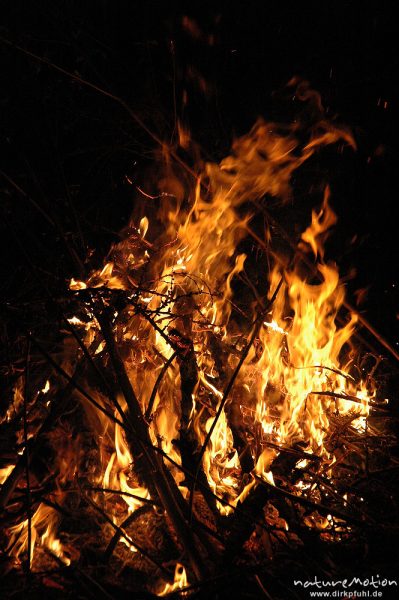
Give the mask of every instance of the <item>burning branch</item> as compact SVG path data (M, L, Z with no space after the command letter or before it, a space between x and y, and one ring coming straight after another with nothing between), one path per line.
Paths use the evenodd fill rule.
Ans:
M132 428L132 436L128 435L128 440L135 462L137 473L146 483L153 493L158 495L178 534L185 548L195 574L199 580L205 572L203 562L197 549L198 542L195 542L182 511L182 497L173 479L165 469L163 464L152 450L152 446L148 431L136 397L126 372L125 367L116 347L112 330L107 315L103 312L97 316L112 362L117 377L128 407L128 421Z

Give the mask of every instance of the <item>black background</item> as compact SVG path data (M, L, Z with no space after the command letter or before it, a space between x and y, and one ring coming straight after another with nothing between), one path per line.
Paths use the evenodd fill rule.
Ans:
M118 102L87 87L15 47L17 46L94 84L124 100L158 137L173 142L177 116L190 130L207 158L218 160L228 153L232 138L248 131L259 115L271 120L291 118L288 107L275 96L293 76L303 77L319 92L328 115L351 127L358 146L358 152L318 166L332 183L333 202L339 218L335 251L345 273L356 267L356 276L347 284L354 303L357 289L368 287L368 296L360 308L395 348L399 348L398 307L396 188L397 171L398 75L397 30L392 3L313 2L279 3L256 1L202 3L102 1L60 1L2 2L1 52L1 220L2 266L1 291L9 303L28 302L38 292L38 275L55 288L77 273L79 260L84 262L89 247L95 249L94 259L99 261L126 222L137 199L125 176L143 182L151 166L156 145Z

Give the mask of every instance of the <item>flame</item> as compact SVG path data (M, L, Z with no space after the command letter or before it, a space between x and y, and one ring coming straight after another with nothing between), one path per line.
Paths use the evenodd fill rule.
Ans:
M157 594L159 596L164 596L173 592L184 589L189 585L188 583L186 571L183 565L177 562L175 569L174 580L173 584L166 583L162 591Z
M159 195L148 194L136 185L141 203L149 201L148 215L136 214L126 229L122 241L112 248L103 266L90 274L86 281L71 279L70 288L81 299L102 293L105 305L112 294L125 300L113 312L116 342L148 425L151 440L179 465L182 461L176 442L185 427L201 449L212 427L212 434L203 452L202 467L211 489L223 502L216 503L221 514L227 514L239 503L262 476L271 486L279 484L275 463L283 450L298 451L297 468L306 468L309 455L315 455L328 477L337 458L331 438L333 420L345 417L360 434L365 430L372 400L376 393L372 383L354 378L355 353L350 343L357 323L354 314L343 324L340 312L346 294L336 264L326 260L325 241L337 218L330 204L330 190L326 187L321 207L311 213L310 224L302 233L292 262L273 252L268 253L268 281L254 282L250 276L251 260L244 252L249 234L265 249L273 242L270 230L265 232L265 243L252 228L254 216L270 197L286 203L292 195L291 182L293 173L321 147L338 142L355 146L348 132L321 119L305 140L300 122L285 127L259 120L248 134L235 141L230 155L218 164L208 164L199 173L192 189L172 164L164 147L166 162L158 184ZM118 527L151 496L135 475L134 462L122 427L81 397L86 418L98 447L98 459L88 476L107 513ZM66 442L51 439L59 457L56 484L60 492L77 476L82 452L79 443L65 425ZM65 561L62 547L56 537L57 514L42 503L31 518L32 556L35 544L45 545ZM86 303L80 315L68 318L89 345L101 328ZM27 548L27 520L9 529L11 552L17 557ZM235 438L240 435L255 468L245 487L239 454L235 446ZM177 564L174 584L166 584L160 596L188 586L184 566ZM104 410L120 418L111 400L94 388L90 393ZM320 112L319 100L306 85L297 89L299 99L314 102ZM305 523L321 530L329 529L328 518L310 515ZM65 343L65 363L78 350L74 340ZM237 291L239 278L246 279L254 300L246 300L246 289ZM241 365L240 359L255 326L256 339ZM262 292L267 286L269 298L279 289L267 315L263 309L267 300ZM189 147L188 132L179 124L180 145ZM297 493L310 493L312 487L302 480L296 484ZM225 396L225 390L237 366L241 366L230 393ZM55 392L47 381L41 392L50 398ZM178 485L184 478L177 468L170 469ZM101 340L93 353L97 360L106 345ZM16 392L16 404L22 399L22 377ZM7 478L12 466L1 470L0 477ZM189 392L184 395L185 378L190 380ZM117 396L119 406L126 410L124 399ZM227 397L227 401L215 424L215 417Z
M41 503L31 517L31 541L30 552L31 562L33 561L36 545L42 546L48 549L62 561L66 565L70 565L70 559L66 556L60 541L56 536L56 532L59 521L59 516L54 508ZM7 549L11 555L18 559L22 552L28 550L29 528L29 521L27 519L22 522L14 526L9 528L9 540Z
M72 278L69 286L71 290L75 291L80 290L88 288L87 287L86 283L82 281L76 280L73 278Z
M4 415L0 415L0 424L6 421L7 422L11 421L19 412L23 404L24 398L24 391L25 379L22 375L17 380L14 387L13 392L12 404L8 408Z
M219 497L222 497L231 502L235 500L239 484L237 475L240 473L240 465L237 452L234 448L232 433L227 423L227 418L223 410L211 437L209 446L205 452L203 462L204 470L211 488ZM228 514L234 509L217 501L217 506L222 514ZM206 432L208 433L213 422L213 418L209 418L205 427Z
M328 193L326 193L320 212L313 211L311 224L300 239L307 243L319 261L316 266L319 283L308 283L300 274L297 268L283 270L277 265L271 276L271 289L275 288L280 277L285 278L273 308L273 319L259 335L264 349L257 364L257 396L256 417L262 425L264 431L276 442L291 445L302 443L309 452L332 459L325 445L329 429L328 414L337 411L341 414L357 413L359 417L352 422L355 427L361 426L359 419L369 415L369 402L373 396L373 390L367 390L363 384L356 385L353 379L345 372L350 363L340 365L340 357L344 346L352 336L356 321L354 316L342 327L337 326L337 314L344 301L345 291L339 280L337 267L333 264L326 264L322 261L323 249L320 240L337 220L328 203ZM344 400L345 396L357 399L358 404ZM287 323L287 314L291 313Z
M84 403L86 414L93 430L97 435L99 441L100 461L92 478L93 486L105 490L101 495L101 503L105 500L107 512L116 525L121 525L128 515L132 513L144 503L140 499L149 499L150 495L147 489L140 485L136 485L132 478L134 469L132 457L123 431L120 425L112 422L102 413L89 404ZM102 405L106 405L105 399L98 394L95 399ZM122 407L126 408L123 398L118 397L118 402ZM133 547L122 537L119 542L126 544L134 551ZM115 496L113 492L117 492L118 502L115 502ZM117 411L114 416L119 416Z
M112 453L104 473L102 480L102 484L105 489L111 489L119 491L146 499L149 499L149 492L144 488L139 486L133 487L129 485L128 476L131 470L132 458L121 428L118 424L115 424L115 436L114 440L115 446L115 452ZM139 499L127 495L122 497L124 502L127 506L127 512L130 514L143 504Z
M40 390L42 394L47 394L49 392L50 388L50 384L49 380L46 380L46 382L43 388Z
M0 485L2 485L6 480L13 470L14 469L14 465L9 465L0 469Z

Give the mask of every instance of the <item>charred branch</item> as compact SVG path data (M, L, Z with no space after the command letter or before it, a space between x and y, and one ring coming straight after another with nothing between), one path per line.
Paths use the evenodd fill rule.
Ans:
M174 480L158 456L154 453L146 424L138 402L115 344L114 335L108 318L104 311L97 316L118 381L125 398L128 408L127 419L132 428L132 435L127 434L128 440L134 459L138 475L146 484L152 493L159 497L184 547L196 577L201 580L205 572L203 561L197 549L197 545L185 519L181 508L183 500Z

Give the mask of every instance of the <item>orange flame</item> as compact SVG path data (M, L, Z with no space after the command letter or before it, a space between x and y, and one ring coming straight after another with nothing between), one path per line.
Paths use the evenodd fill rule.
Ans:
M31 561L33 561L34 553L36 544L46 547L66 565L70 565L70 560L65 554L61 542L56 536L56 532L59 520L59 516L54 508L40 504L31 518L31 540L30 553ZM9 540L7 549L11 555L17 558L28 549L29 529L29 522L27 518L21 523L9 528Z
M177 562L175 569L174 580L173 584L166 583L162 591L157 594L159 596L164 596L176 591L181 590L185 588L189 585L188 583L186 571L183 565Z

